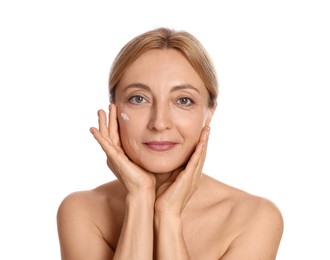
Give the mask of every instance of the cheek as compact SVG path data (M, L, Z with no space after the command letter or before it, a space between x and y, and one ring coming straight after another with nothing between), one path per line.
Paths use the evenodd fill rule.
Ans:
M128 110L123 109L118 111L118 116L119 132L121 140L121 142L125 151L130 149L134 149L135 146L138 141L145 130L145 119L142 115L138 116L130 111Z
M125 115L119 115L118 119L119 127L119 132L120 136L122 139L123 142L125 139L132 138L134 139L134 136L137 134L139 125L136 125L127 114L123 114Z
M138 131L134 131L132 130L137 128L133 126L133 125L130 120L128 120L120 118L119 121L119 132L121 144L124 151L127 156L131 159L132 159L132 155L134 155L136 148L136 140L138 137Z
M193 145L197 143L199 139L202 130L205 122L203 115L199 115L198 113L190 114L187 113L183 118L183 116L176 118L175 123L176 126L178 130L184 138L186 142L188 142L192 144Z
M174 111L172 114L173 120L176 124L184 126L191 128L194 127L199 126L203 127L205 120L205 115L204 111L200 111L200 109L195 109L197 110L187 111L179 111L181 112Z

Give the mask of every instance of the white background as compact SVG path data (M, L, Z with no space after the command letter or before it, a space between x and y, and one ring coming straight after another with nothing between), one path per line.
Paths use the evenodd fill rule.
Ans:
M56 213L59 204L64 197L73 191L93 188L114 178L105 166L105 156L89 132L89 127L97 124L96 111L100 108L106 109L108 104L107 79L112 60L122 46L133 37L147 30L162 26L189 31L201 41L212 56L217 69L220 85L219 106L212 124L211 137L205 171L219 180L247 191L270 199L277 204L284 216L285 229L277 259L330 259L329 242L329 214L330 134L330 10L326 0L288 0L268 1L264 0L198 1L35 1L2 1L0 5L0 231L0 259L60 259L56 225Z

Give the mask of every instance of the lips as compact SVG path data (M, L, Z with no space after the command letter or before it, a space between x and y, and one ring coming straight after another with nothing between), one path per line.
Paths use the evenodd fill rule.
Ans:
M162 152L170 150L175 147L177 143L169 141L150 141L152 142L147 142L143 144L151 150L159 152Z

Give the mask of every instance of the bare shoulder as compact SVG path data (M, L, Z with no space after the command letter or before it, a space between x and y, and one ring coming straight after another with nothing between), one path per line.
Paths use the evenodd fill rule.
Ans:
M65 197L59 206L57 214L57 220L58 232L61 249L62 259L105 259L113 256L113 251L111 238L107 233L112 234L116 234L116 218L114 212L119 205L120 198L121 194L118 190L118 185L114 182L110 182L95 189L83 191L74 192ZM88 252L85 251L88 247Z
M242 218L247 224L251 225L255 223L259 225L263 222L270 222L279 227L283 226L283 220L282 215L279 209L276 204L269 199L249 193L245 191L235 188L229 187L231 197L230 200L231 200L233 209L232 210L233 214L237 214L238 216L242 216Z
M238 196L242 199L237 205L236 212L242 216L237 218L240 219L243 225L241 230L231 244L226 254L224 259L267 259L272 260L276 259L277 253L282 236L283 230L283 218L281 213L277 206L273 202L268 199L252 195L246 193L244 196Z
M255 240L260 239L259 243L268 243L274 246L274 249L277 249L282 236L284 223L282 215L280 210L275 203L268 199L263 197L258 196L243 192L240 196L236 198L240 201L236 201L236 213L241 216L242 223L244 223L244 229L237 237L236 241L243 241L247 239L254 238Z
M275 203L266 198L254 195L242 190L230 186L206 176L208 188L213 194L212 199L215 206L216 218L224 212L228 212L221 220L222 223L226 223L221 231L220 237L223 233L229 234L228 240L224 241L227 244L225 252L220 259L228 260L233 259L267 259L271 260L275 259L282 235L283 231L283 218L281 212Z
M270 219L279 223L279 224L283 224L282 214L276 204L270 200L266 198L252 194L248 192L242 190L218 181L210 177L205 175L206 181L206 188L208 192L213 194L212 199L214 204L222 206L227 205L230 209L231 215L239 215L244 216L243 218L248 221L260 218L263 219Z
M121 192L117 191L121 189L117 186L117 181L113 181L100 186L94 189L74 192L65 197L61 203L58 210L58 218L67 216L68 217L72 214L79 219L81 217L92 214L98 213L98 208L102 208L104 210L113 204L116 204L117 199L119 202L121 198Z

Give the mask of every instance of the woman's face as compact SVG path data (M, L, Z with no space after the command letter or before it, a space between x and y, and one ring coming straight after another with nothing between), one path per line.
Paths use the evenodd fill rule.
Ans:
M119 131L123 148L129 158L133 161L147 170L154 173L165 173L170 172L187 163L197 144L203 127L211 120L213 110L209 106L208 92L202 80L182 54L175 50L150 50L142 55L126 69L116 89L116 94L115 98L118 111Z

